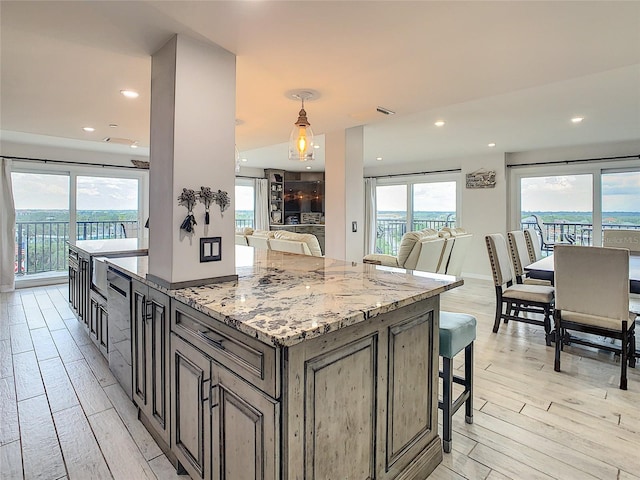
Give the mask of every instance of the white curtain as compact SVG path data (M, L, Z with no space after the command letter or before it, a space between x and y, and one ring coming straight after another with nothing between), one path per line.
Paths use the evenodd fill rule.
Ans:
M376 204L376 178L365 178L365 216L364 220L365 246L365 254L375 253L377 227Z
M255 197L255 204L254 208L255 216L255 230L269 230L269 221L268 200L269 196L268 185L268 180L265 178L256 178L254 187Z
M0 292L6 292L15 290L15 275L14 271L15 265L15 224L16 218L11 179L11 160L0 157L0 196L2 200L0 208Z

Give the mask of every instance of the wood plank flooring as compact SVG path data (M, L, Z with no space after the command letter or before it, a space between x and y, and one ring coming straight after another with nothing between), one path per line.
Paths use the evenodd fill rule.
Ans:
M611 354L578 346L567 346L562 355L562 373L553 372L554 350L546 345L541 327L511 322L493 335L494 290L490 282L468 279L464 286L442 295L442 309L470 313L478 317L474 378L474 424L465 424L462 410L454 418L453 450L429 478L439 480L572 479L640 480L640 369L629 369L629 391L618 390L619 363ZM20 290L0 296L0 479L173 479L180 478L137 418L137 412L111 374L108 365L73 316L66 299L67 287L61 285ZM462 355L453 362L457 370L463 366Z
M66 285L16 290L9 294L0 294L0 479L85 480L120 479L124 480L153 479L184 479L188 477L177 475L167 459L137 418L137 411L109 370L108 364L75 318L68 305Z

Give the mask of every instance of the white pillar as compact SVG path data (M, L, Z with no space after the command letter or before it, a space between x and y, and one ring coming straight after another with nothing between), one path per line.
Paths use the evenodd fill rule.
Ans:
M202 42L177 34L152 56L150 178L149 197L150 222L149 227L149 277L172 288L234 278L235 273L234 216L234 193L235 185L234 162L235 124L235 56L218 46ZM193 211L197 222L194 235L188 235L179 228L187 214L186 208L178 205L178 197L184 187L198 192L201 186L228 192L232 203L222 215L217 204L211 205L209 226L204 223L204 204L197 203ZM219 261L200 263L200 239L204 237L221 237L221 257Z
M361 262L364 254L364 182L363 175L364 153L364 126L359 126L342 131L325 133L325 194L326 202L325 225L326 233L325 246L326 256L351 261Z

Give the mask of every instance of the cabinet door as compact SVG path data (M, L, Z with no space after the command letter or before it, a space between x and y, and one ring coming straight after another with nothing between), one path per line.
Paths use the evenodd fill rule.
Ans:
M279 408L277 403L215 362L212 365L212 397L211 401L212 427L212 478L216 480L274 480L279 477L279 461L276 455L276 448L280 443L276 428L279 423Z
M207 356L174 334L171 334L171 402L172 409L171 422L171 449L180 463L193 479L202 478L206 479L211 478L211 451L210 447L211 441L210 418L211 362Z
M147 399L147 417L155 429L162 437L168 445L170 441L169 434L168 410L169 398L169 373L168 369L169 353L169 298L164 294L150 287L146 304L146 322L147 326L146 335L147 342L146 349L146 361L147 391L150 395Z
M132 280L132 312L131 316L132 344L132 366L133 370L132 387L132 393L134 401L138 407L144 410L147 404L147 392L148 350L147 346L149 342L148 335L148 330L146 324L146 314L147 316L146 302L148 287L137 281Z
M108 352L109 348L108 343L108 316L107 307L105 303L98 303L98 325L97 329L98 337L98 345L101 352L108 360Z
M78 313L79 317L87 327L89 326L90 308L90 300L89 296L90 292L90 284L91 280L90 275L90 264L87 259L80 257L79 260L79 269L78 298L79 296Z
M77 254L71 251L69 253L69 302L74 312L78 315L78 310L79 300L78 296L79 284L79 275L78 271L79 267Z
M98 331L99 303L96 292L90 291L89 298L89 309L88 324L90 336L94 344L98 345Z

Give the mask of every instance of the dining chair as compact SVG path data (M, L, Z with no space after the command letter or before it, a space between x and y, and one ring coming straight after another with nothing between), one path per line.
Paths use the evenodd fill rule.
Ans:
M529 229L525 229L524 232L528 252L531 263L538 261L542 258L541 247L540 241L538 235L535 230Z
M541 243L541 250L551 253L556 245L565 244L573 244L575 241L575 235L569 234L564 234L564 238L559 241L549 241L545 232L544 224L539 216L535 214L530 215L535 219L535 227L540 235Z
M556 339L554 371L560 372L560 358L564 345L579 344L606 350L620 355L621 370L619 388L627 390L627 366L635 368L635 314L630 312L629 295L629 251L625 249L581 246L565 246L557 245L554 251L554 261L556 298L554 314ZM620 346L607 342L602 343L590 338L571 336L568 331L575 331L620 340Z
M493 332L497 334L501 319L506 323L511 320L543 326L545 331L545 343L550 347L552 338L551 325L551 319L554 297L554 288L549 286L537 285L513 284L514 280L506 240L502 234L490 234L485 237L487 249L492 271L496 294L496 308ZM523 312L539 314L543 315L543 320L521 316Z
M516 283L520 284L541 285L552 286L550 281L528 278L524 268L534 262L531 260L525 234L522 230L516 230L507 233L509 247Z

